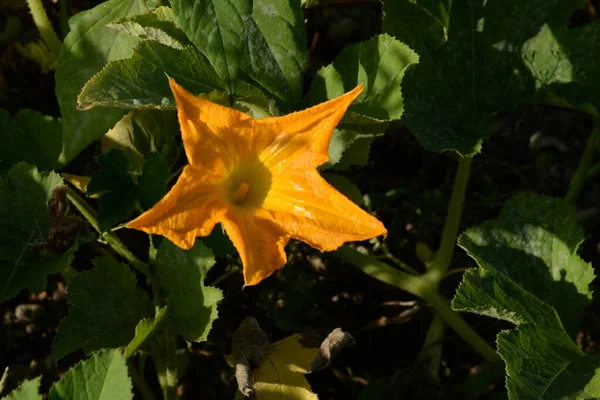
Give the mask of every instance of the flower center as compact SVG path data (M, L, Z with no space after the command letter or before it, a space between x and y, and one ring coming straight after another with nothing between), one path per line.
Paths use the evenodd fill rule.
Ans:
M235 188L231 194L231 201L235 204L241 205L245 203L247 201L249 188L250 188L249 184L243 181L238 184L238 186L236 190Z
M260 207L266 197L271 186L272 176L268 169L259 161L257 156L240 163L230 174L224 182L224 189L226 198L230 204L242 207L249 210L255 209Z

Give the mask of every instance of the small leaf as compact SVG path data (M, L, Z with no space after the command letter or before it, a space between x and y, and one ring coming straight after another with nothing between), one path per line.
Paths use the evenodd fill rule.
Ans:
M39 393L39 389L41 382L41 375L31 380L27 380L22 383L19 387L13 391L8 395L2 398L1 400L42 400L42 397Z
M83 361L72 367L62 379L51 387L48 398L50 400L133 400L131 379L129 378L125 359L119 350L102 350L92 355L90 359Z
M402 96L401 85L405 72L420 61L418 55L404 44L388 35L378 35L366 41L350 46L343 50L333 63L320 70L309 91L307 102L312 105L337 97L353 89L360 84L364 84L364 90L355 102L349 107L349 111L380 120L395 120L401 118L404 108L404 102Z
M159 248L156 260L155 270L161 287L166 295L169 308L168 313L173 318L176 330L188 341L202 342L206 340L213 322L218 316L217 305L222 299L222 293L219 289L203 285L206 275L215 262L212 252L199 241L189 250L182 250L168 240L164 240Z
M60 322L57 335L53 342L52 355L55 361L74 351L82 349L88 354L93 351L103 348L116 348L127 344L133 339L135 329L141 319L151 317L153 313L153 305L149 298L138 288L135 274L125 265L107 257L92 260L95 266L92 270L80 273L74 278L69 286L68 298L73 310Z
M35 164L40 170L52 170L58 168L58 159L61 151L62 135L62 124L60 119L56 119L31 110L20 110L14 118L4 109L0 108L0 141L3 145L0 149L0 175L8 170L13 164L23 161Z
M191 45L180 50L152 41L145 41L138 44L135 48L131 58L113 61L87 82L78 97L78 108L85 110L100 106L105 106L135 109L175 109L175 102L168 81L168 76L173 78L191 92L197 94L209 92L215 90L224 90L223 83L203 55Z
M135 354L145 343L153 335L162 327L167 318L167 311L168 307L164 307L156 309L156 315L152 318L143 318L138 324L135 329L135 335L132 341L127 346L125 350L125 357L129 358Z
M541 195L522 194L509 199L498 219L467 230L459 239L459 243L481 267L466 271L452 304L455 309L469 311L509 321L518 326L517 330L501 332L498 337L498 351L506 363L509 398L522 400L545 398L585 398L600 396L600 386L594 384L600 377L600 357L584 355L572 339L578 327L580 315L592 296L589 285L594 278L593 268L577 255L577 249L584 236L576 221L575 211L562 201Z
M129 17L121 18L107 25L109 27L121 32L123 32L143 40L152 40L176 49L183 49L185 45L191 44L184 33L179 27L171 8L163 6L161 6L146 14L136 15Z
M59 272L67 266L72 261L81 241L77 241L62 253L38 254L34 251L36 245L42 244L49 234L50 222L47 205L54 189L64 183L57 173L39 173L34 166L22 162L13 166L6 176L6 180L0 179L0 302L14 296L22 289L27 288L35 292L40 292L45 289L47 275Z
M131 50L139 40L126 34L120 33L105 25L119 18L150 12L144 0L109 0L89 10L79 13L69 21L71 30L65 39L60 53L56 70L56 92L63 120L63 147L59 162L64 166L87 146L107 132L126 112L122 110L110 109L95 110L90 112L77 111L77 98L85 83L105 66L108 62L130 56Z

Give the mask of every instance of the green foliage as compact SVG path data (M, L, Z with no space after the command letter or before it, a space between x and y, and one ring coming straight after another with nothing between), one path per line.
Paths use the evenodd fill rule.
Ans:
M41 170L52 170L58 168L58 158L61 152L62 134L62 124L60 119L56 119L31 110L20 110L13 118L5 109L0 109L0 141L3 145L0 149L0 175L4 174L13 164L23 161L34 164Z
M134 337L134 331L141 319L151 317L153 313L153 306L151 301L141 290L137 289L137 282L135 274L125 265L107 257L92 260L95 266L92 270L80 273L70 282L68 298L73 310L61 321L53 344L52 353L53 359L59 359L75 350L82 349L88 354L93 351L103 348L115 348L128 344Z
M166 190L165 186L170 174L168 168L160 158L151 158L144 163L143 170L136 185L129 173L129 161L123 152L116 148L98 157L97 161L101 168L93 174L87 189L87 195L103 193L99 200L98 224L101 230L105 230L112 226L119 221L129 218L135 209L136 202L139 202L142 208L149 209L164 196Z
M129 358L135 354L146 342L149 339L160 329L167 320L168 312L167 314L168 307L163 307L161 308L157 308L155 317L149 318L143 318L138 324L135 329L135 335L132 341L127 346L125 350L125 357Z
M306 47L302 13L299 2L287 0L279 2L240 0L228 0L224 1L204 0L193 2L181 0L173 0L171 4L180 26L197 48L206 56L225 84L228 94L239 93L236 85L242 74L282 100L296 102L300 101Z
M8 395L2 398L2 400L42 400L42 397L39 393L39 387L41 383L41 376L30 380L24 381L20 386Z
M446 2L437 2L439 7L433 7L431 1L387 1L384 5L384 31L405 42L420 55L420 65L408 73L404 90L406 109L403 119L424 147L433 151L453 150L464 156L471 156L480 152L482 141L489 136L492 114L509 109L552 87L576 104L593 99L591 88L597 84L597 74L592 73L597 65L597 57L588 57L598 35L598 24L591 24L581 29L567 29L567 21L574 8L581 6L581 1L533 1L525 3L517 0L503 1L461 1L453 2L449 12ZM435 14L430 11L443 10Z
M59 272L70 264L81 241L77 241L62 253L41 248L37 249L35 245L42 245L48 237L50 228L50 222L47 205L54 189L64 183L57 173L40 173L34 166L24 163L20 163L13 166L4 179L0 178L0 302L15 296L22 289L27 288L35 292L39 292L45 289L47 275Z
M65 376L50 389L48 400L133 400L131 380L128 375L125 359L119 350L104 350L93 354L90 359L81 362L69 370Z
M572 338L578 327L580 315L592 296L589 285L594 278L593 268L577 255L577 249L584 236L576 221L575 212L562 201L540 195L522 194L511 198L506 204L499 218L469 229L459 239L459 243L481 267L467 271L452 304L455 309L468 311L510 321L519 327L513 331L504 331L498 335L498 351L506 363L509 397L514 399L565 398L587 398L600 396L597 383L600 375L594 372L600 365L600 356L584 356Z
M65 38L56 69L56 92L63 120L63 138L62 151L59 161L64 166L87 146L107 132L126 113L122 110L104 109L82 112L77 109L77 97L88 80L110 61L129 56L138 39L118 32L105 25L119 18L139 14L148 13L149 9L144 0L111 0L97 6L93 9L81 12L70 20L71 31Z
M220 289L203 285L206 275L215 262L212 252L198 240L192 249L186 251L181 249L166 239L159 248L154 269L162 290L167 297L168 313L174 322L175 328L186 340L200 342L206 340L213 321L218 317L217 305L223 297Z

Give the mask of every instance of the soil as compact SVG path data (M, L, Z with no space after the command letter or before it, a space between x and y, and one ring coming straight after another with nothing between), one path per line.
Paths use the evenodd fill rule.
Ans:
M409 294L375 280L330 255L321 253L301 243L291 243L287 250L290 260L284 269L257 286L244 288L237 259L220 259L205 281L222 289L225 296L207 342L190 344L180 358L185 370L178 389L182 399L233 399L236 391L235 377L224 356L230 352L233 332L246 316L255 316L272 342L309 328L325 335L338 325L353 334L358 344L344 350L329 368L306 376L320 399L467 399L463 391L475 388L475 376L485 367L480 357L449 328L443 337L441 368L435 377L429 372L427 358L420 357L425 336L433 315L427 304ZM484 143L482 154L475 158L460 230L496 217L504 202L515 193L529 191L563 197L590 134L591 121L585 116L570 110L530 105L497 116L491 139ZM372 145L369 165L343 172L370 198L370 208L389 230L386 244L392 254L412 265L422 265L414 251L418 242L435 249L439 241L458 159L451 153L438 154L425 151L407 129L398 123ZM84 358L83 352L72 354L56 363L50 357L50 347L59 322L69 312L64 279L60 275L50 276L46 292L39 293L21 292L17 297L0 305L0 373L9 366L5 395L23 380L41 375L44 392L75 363ZM319 67L332 61L345 46L368 38L380 30L381 8L377 1L346 1L329 1L306 11L310 63L307 73L307 86ZM59 117L52 73L42 74L38 65L17 53L14 43L0 44L0 105L13 114L20 108L28 108ZM587 236L579 254L587 261L600 266L600 185L598 179L590 181L578 200L578 216ZM576 343L587 353L596 353L600 337L599 303L597 295L583 318ZM513 328L510 324L479 316L465 315L466 320L493 346L498 331ZM19 17L22 27L17 40L35 38L35 28L26 9L15 1L0 18L0 32L9 15ZM502 398L505 389L503 373L491 373L491 379L482 378L481 399ZM91 244L78 253L74 266L81 271L90 267L87 260L99 251ZM451 299L462 276L459 272L444 281L442 291ZM145 361L145 376L158 399L160 392L150 359ZM460 249L454 257L454 268L476 267L473 261ZM70 14L92 7L97 2L77 0L70 2ZM58 5L49 1L45 4L54 24L58 24ZM133 243L145 240L135 233L125 232L122 240ZM385 259L383 252L374 249L374 254ZM376 395L386 389L385 398ZM371 249L373 243L361 243ZM187 345L180 339L181 349Z

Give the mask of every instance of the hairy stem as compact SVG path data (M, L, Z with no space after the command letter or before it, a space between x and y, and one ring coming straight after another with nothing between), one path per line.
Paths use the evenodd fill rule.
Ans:
M462 157L459 163L454 183L451 198L439 248L428 272L435 277L439 281L448 269L450 265L455 250L457 237L470 173L472 158Z
M597 151L596 148L600 135L600 126L598 126L598 121L595 121L593 130L587 142L586 147L575 172L571 180L568 191L565 197L565 201L571 204L575 204L588 178L588 171L589 171Z
M102 232L99 227L95 211L76 193L71 188L67 187L67 198L72 202L82 215L90 224L111 247L114 251L122 257L133 267L145 275L148 276L150 272L148 265L137 258L117 236L114 232Z
M39 31L42 38L54 56L58 58L62 44L58 36L54 30L49 20L45 11L41 0L27 0L27 3L35 24Z

